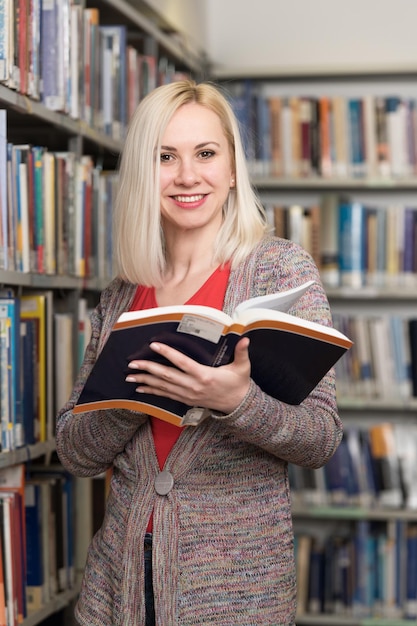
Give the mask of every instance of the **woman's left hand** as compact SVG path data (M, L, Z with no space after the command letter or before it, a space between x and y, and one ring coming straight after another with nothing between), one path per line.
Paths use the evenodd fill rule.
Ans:
M230 413L239 406L249 389L251 368L248 351L249 338L242 338L236 345L233 363L218 367L212 367L203 365L165 344L155 342L150 345L151 349L168 359L175 367L169 366L146 360L136 360L129 363L129 368L140 370L138 374L129 374L126 381L138 383L137 393L147 393L167 397L191 406L196 406L222 412L226 414Z

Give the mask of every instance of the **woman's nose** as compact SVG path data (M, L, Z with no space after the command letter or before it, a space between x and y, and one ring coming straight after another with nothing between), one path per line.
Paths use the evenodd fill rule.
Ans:
M184 160L179 164L176 177L176 183L186 185L188 186L193 185L197 182L199 178L197 169L192 161Z

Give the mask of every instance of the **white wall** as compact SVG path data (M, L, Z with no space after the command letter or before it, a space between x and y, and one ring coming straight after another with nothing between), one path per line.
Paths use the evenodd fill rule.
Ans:
M167 22L184 35L188 48L194 51L207 51L207 33L206 0L147 0L147 4L164 17Z
M281 69L290 71L305 68L331 69L331 67L353 69L366 66L370 68L394 68L398 66L417 66L417 0L207 0L207 18L206 31L208 56L219 70L273 70ZM202 0L196 0L198 6Z
M184 35L192 50L205 50L219 74L236 74L249 72L282 73L316 69L324 72L333 70L356 71L361 68L380 70L417 67L417 0L147 0L148 4Z

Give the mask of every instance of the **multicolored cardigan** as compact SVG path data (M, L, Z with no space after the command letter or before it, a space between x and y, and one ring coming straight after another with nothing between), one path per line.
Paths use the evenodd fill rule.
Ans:
M340 442L343 430L336 408L334 371L330 372L300 406L288 406L266 395L253 383L244 401L231 415L213 415L198 426L185 428L164 465L174 478L174 486L167 495L158 495L154 487L154 480L159 471L149 420L147 415L124 411L93 412L74 416L72 409L97 356L119 314L128 309L136 287L116 278L104 291L92 318L92 338L70 400L58 415L56 441L60 460L69 471L79 476L94 476L112 466L114 470L105 518L89 549L82 588L76 610L76 618L82 626L141 626L145 624L144 605L144 563L143 542L149 516L153 510L153 576L157 626L260 626L293 625L296 607L296 585L287 462L315 468L327 462ZM291 313L331 326L330 310L317 270L308 254L290 241L267 237L230 276L223 309L230 314L238 303L247 298L289 288L312 278L318 282L297 302Z

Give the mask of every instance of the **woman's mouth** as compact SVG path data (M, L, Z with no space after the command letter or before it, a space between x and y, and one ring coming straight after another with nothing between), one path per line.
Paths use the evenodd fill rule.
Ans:
M173 198L176 202L183 203L193 203L200 202L205 197L204 194L197 194L199 195L195 195L183 196L184 195L173 196Z

